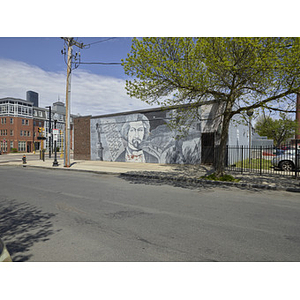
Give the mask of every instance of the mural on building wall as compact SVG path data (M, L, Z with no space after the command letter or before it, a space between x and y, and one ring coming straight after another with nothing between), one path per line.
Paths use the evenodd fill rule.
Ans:
M191 164L200 163L200 146L201 140L199 124L196 121L191 127L187 136L180 139L176 139L178 132L171 130L167 125L171 117L171 111L151 111L143 114L137 113L107 117L91 118L91 159L96 160L128 162L165 163L186 163Z

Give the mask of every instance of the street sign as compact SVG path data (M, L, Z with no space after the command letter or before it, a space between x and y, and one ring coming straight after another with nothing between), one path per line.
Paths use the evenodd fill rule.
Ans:
M53 129L52 131L53 137L53 141L58 141L59 131L59 129Z

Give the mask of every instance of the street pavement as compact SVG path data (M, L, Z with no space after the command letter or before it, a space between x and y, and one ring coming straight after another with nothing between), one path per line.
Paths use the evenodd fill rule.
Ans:
M293 192L300 192L300 176L296 179L291 176L286 176L275 174L266 174L264 175L231 173L236 178L241 180L238 182L220 182L202 179L201 177L213 173L214 169L210 166L196 165L176 165L164 164L142 163L115 162L101 161L79 160L70 159L70 167L64 167L64 160L60 154L57 155L58 166L53 166L54 153L50 159L47 152L44 161L40 159L38 154L27 153L26 156L26 164L23 163L22 158L23 155L17 154L8 154L0 156L0 165L11 165L30 168L37 168L56 169L68 171L91 172L102 174L110 174L133 177L143 180L175 181L183 184L196 186L205 184L209 185L226 186L231 186L243 188L265 189L274 190L281 190Z
M299 262L300 225L299 221L300 207L299 194L282 191L254 190L209 186L181 187L182 182L165 183L152 180L142 181L138 178L122 177L115 175L98 174L87 172L79 172L15 166L0 166L1 185L0 204L0 235L11 255L13 261L44 262L151 262L240 262L244 261L251 262L280 262Z

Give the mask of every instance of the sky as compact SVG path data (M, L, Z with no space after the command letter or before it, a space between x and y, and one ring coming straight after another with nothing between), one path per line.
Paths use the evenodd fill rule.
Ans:
M64 56L61 52L64 47L64 40L59 37L0 37L0 98L9 97L26 99L26 91L31 90L39 93L39 106L44 107L50 105L58 100L64 102L66 97L66 83L67 67ZM142 101L128 96L125 89L125 80L130 78L125 75L122 65L83 64L72 71L71 82L71 113L83 115L100 115L142 109L152 107ZM131 48L131 37L75 37L77 41L89 46L82 49L73 46L73 54L77 51L81 53L81 62L121 63L121 59L125 59Z
M235 0L223 1L219 0L199 2L197 8L194 1L188 0L178 5L170 1L154 0L143 5L137 0L101 2L96 8L94 1L75 2L51 0L51 5L44 6L38 0L18 1L6 1L1 4L0 33L0 98L9 97L25 99L27 90L38 92L40 107L48 106L59 100L65 103L67 66L61 53L64 43L60 36L73 37L84 44L94 43L88 48L81 50L81 62L119 62L126 57L131 47L131 37L154 36L291 36L299 36L297 10L291 10L287 0L285 6L274 6L257 0L253 0L246 10ZM127 95L125 88L125 75L121 65L81 65L71 73L71 114L97 115L151 108L148 104ZM117 38L95 44L110 37Z

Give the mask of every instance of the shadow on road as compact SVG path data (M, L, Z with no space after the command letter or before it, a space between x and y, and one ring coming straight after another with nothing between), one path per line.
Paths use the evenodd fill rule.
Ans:
M55 216L55 214L47 213L43 213L42 211L35 207L26 203L19 203L15 200L3 199L5 200L0 200L0 237L4 240L14 262L27 261L32 255L27 253L33 245L38 242L43 242L49 240L49 236L53 234L52 225L50 219Z

